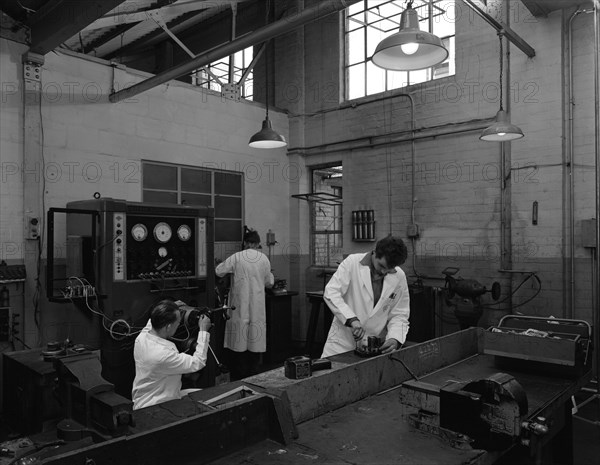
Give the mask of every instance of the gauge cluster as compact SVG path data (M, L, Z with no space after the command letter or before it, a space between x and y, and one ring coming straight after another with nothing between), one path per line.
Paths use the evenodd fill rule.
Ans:
M194 239L196 226L195 218L162 218L127 215L127 225L131 239L127 241L127 280L139 279L144 280L194 277L196 273L195 269L196 243Z

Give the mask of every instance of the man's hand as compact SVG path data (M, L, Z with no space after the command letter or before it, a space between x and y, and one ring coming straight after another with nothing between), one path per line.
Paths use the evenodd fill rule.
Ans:
M353 320L351 324L352 335L356 341L360 340L364 337L365 333L365 331L361 324L359 320Z
M198 322L198 326L200 331L204 331L208 332L212 326L212 323L210 319L207 315L201 315Z
M389 338L391 339L387 339L381 346L380 349L382 354L387 354L392 352L400 348L400 342L393 338Z

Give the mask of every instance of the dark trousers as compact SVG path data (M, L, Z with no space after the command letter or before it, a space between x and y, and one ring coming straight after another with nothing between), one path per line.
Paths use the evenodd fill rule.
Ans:
M225 349L225 357L227 365L230 371L231 381L240 380L258 373L259 371L260 353L247 351L243 352L236 352L229 349Z

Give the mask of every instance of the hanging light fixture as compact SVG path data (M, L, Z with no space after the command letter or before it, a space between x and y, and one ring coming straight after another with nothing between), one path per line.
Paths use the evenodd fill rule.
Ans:
M254 148L267 149L286 147L287 143L284 137L273 130L271 122L268 115L269 113L269 108L268 104L269 100L268 64L266 64L266 115L265 119L262 123L262 129L251 137L249 141L249 146ZM265 62L267 62L269 56L265 56Z
M269 58L268 51L268 45L267 43L265 53L265 74L266 88L265 95L266 117L262 124L262 129L251 137L249 141L249 146L254 148L267 149L286 147L287 143L284 137L273 130L271 122L269 118L269 71L268 62ZM266 11L266 17L265 21L268 25L268 17L270 9L270 2L267 2Z
M524 137L522 130L517 126L511 124L509 116L503 109L503 61L504 57L503 52L503 33L501 30L498 34L500 41L500 62L499 67L500 73L499 77L500 99L500 107L497 113L495 123L483 130L480 139L486 141L501 142L515 140Z
M269 118L269 90L268 67L268 54L265 54L266 82L266 90L265 94L266 98L265 102L266 110L266 114L265 119L262 123L262 128L249 139L249 146L254 148L267 149L286 147L287 143L284 137L275 131L273 130L271 122Z
M378 67L389 70L400 71L418 70L428 68L444 61L449 55L448 50L444 47L440 38L428 32L419 30L419 19L417 11L411 7L414 1L410 0L401 15L399 32L385 38L378 44L372 58L372 62Z

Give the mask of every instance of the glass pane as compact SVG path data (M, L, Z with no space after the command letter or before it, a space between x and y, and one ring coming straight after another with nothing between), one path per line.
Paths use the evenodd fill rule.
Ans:
M239 197L233 197L215 196L215 217L222 218L242 218L242 199Z
M410 72L410 83L411 85L419 83L425 82L428 80L428 76L430 71L429 67L428 69L419 70Z
M242 224L241 220L227 220L215 219L215 241L222 242L230 241L231 242L237 242L241 243L242 239Z
M386 79L385 70L378 67L369 62L367 65L367 95L378 93L385 91Z
M372 56L377 46L382 39L386 37L386 35L380 31L370 27L366 29L367 33L367 48L366 53L368 57Z
M143 165L143 188L170 190L177 190L177 168L172 166L160 165L145 163Z
M456 6L454 1L441 1L436 4L437 8L434 9L433 28L433 33L439 37L443 37L455 34L456 12ZM442 11L438 10L439 7Z
M348 64L350 65L355 64L359 62L365 61L365 57L364 28L362 28L348 34Z
M242 175L237 173L233 173L215 172L215 194L240 195L242 194Z
M143 190L143 202L157 203L178 204L177 192L167 192L153 191Z
M211 195L206 195L187 193L181 193L181 205L206 206L212 206L211 199Z
M354 99L359 98L365 96L365 77L364 72L366 64L362 63L348 68L348 99Z
M349 32L362 27L365 25L364 14L364 12L361 12L361 13L347 17L347 30L345 31Z
M349 6L347 9L349 17L350 16L352 16L364 10L364 2L361 1Z
M390 19L395 17L396 25L399 26L399 19L400 15L404 9L398 2L389 2L380 6L376 9L381 17Z
M210 171L195 169L181 168L181 189L184 191L204 193L211 193L211 173Z
M367 0L367 2L366 3L369 9L380 8L386 5L391 3L395 3L400 0L391 1L389 0Z
M400 88L404 87L408 85L408 73L405 71L387 71L388 86L388 90Z

